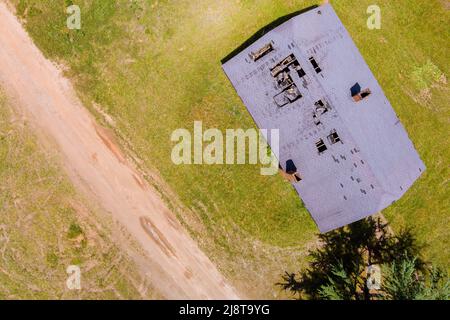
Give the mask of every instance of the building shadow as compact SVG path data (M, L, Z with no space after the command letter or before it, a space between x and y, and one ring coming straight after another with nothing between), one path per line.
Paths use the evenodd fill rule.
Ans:
M221 64L223 64L230 60L239 53L248 47L257 40L264 35L274 29L288 20L296 16L304 13L314 9L318 7L318 5L315 5L308 7L281 17L277 19L265 26L260 29L249 38L242 44L234 50L221 60Z

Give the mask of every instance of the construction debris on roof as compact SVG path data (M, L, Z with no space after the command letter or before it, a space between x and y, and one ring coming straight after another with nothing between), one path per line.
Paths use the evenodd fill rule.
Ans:
M290 180L321 231L326 232L379 212L401 197L421 174L425 168L405 130L379 85L351 38L331 6L327 5L313 8L292 17L260 37L251 44L223 62L223 68L259 128L280 130L280 166L287 174L296 177Z

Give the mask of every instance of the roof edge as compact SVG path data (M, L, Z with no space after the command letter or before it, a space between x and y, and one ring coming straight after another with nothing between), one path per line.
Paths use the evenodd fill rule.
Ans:
M243 43L238 47L221 60L221 64L224 64L230 60L248 47L255 42L264 35L277 27L287 21L294 17L315 9L319 7L319 5L313 5L306 8L294 12L278 18L267 25L261 28Z

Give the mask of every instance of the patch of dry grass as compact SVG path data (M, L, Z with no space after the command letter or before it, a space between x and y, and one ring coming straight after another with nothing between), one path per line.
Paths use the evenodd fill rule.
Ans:
M107 225L100 223L95 212L76 192L57 164L57 160L51 155L44 152L29 129L25 120L11 111L0 91L0 299L132 299L157 297L148 285L143 284L143 280L133 263L129 259L113 242ZM70 265L78 265L81 270L81 290L68 290L66 283L68 276L65 269Z

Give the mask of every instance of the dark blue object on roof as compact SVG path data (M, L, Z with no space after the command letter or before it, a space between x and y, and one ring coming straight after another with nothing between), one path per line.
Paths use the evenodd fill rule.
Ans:
M297 169L293 161L293 160L290 159L286 161L286 172L290 174L293 174L297 172Z
M356 84L352 86L350 90L351 91L351 95L352 97L358 95L361 91L361 85L360 87L359 83L354 83Z

